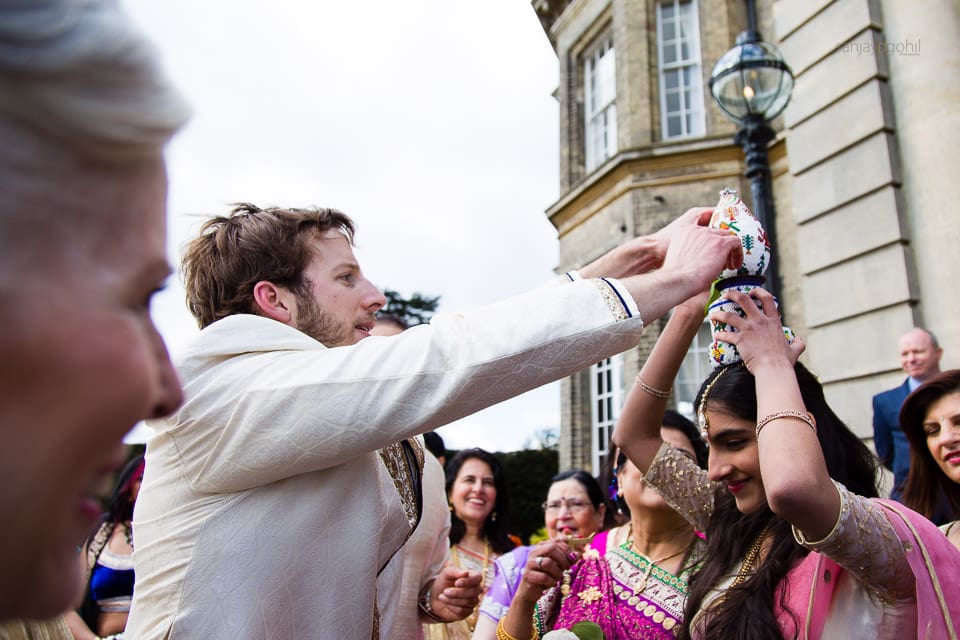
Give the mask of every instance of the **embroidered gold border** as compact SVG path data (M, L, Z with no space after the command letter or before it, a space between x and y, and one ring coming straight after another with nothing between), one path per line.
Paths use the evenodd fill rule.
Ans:
M815 598L818 585L821 568L823 564L823 558L822 554L818 557L816 567L814 568L813 579L810 591L807 613L803 631L804 633L803 640L809 640L810 636L814 607Z
M590 281L595 285L603 298L615 320L619 322L629 318L628 312L619 296L609 283L601 279L591 279Z
M381 458L393 481L395 487L399 495L404 512L412 529L416 525L418 518L416 493L412 476L410 475L401 443L395 443L381 449L379 453ZM422 476L424 460L423 448L415 438L409 439Z

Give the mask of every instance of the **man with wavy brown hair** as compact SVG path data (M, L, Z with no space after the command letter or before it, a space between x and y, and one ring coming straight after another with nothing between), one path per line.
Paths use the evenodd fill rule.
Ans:
M395 628L405 543L421 516L423 449L413 437L635 346L642 327L675 304L706 288L724 266L743 259L737 237L705 228L711 209L692 210L655 234L631 240L587 266L537 290L469 312L436 314L430 322L389 338L369 336L386 298L364 275L353 252L353 225L345 215L328 209L262 209L246 203L207 223L187 249L184 261L189 304L204 328L178 365L187 397L182 409L168 419L151 421L156 433L147 443L147 466L135 516L137 587L127 632L135 638L391 638ZM427 581L419 599L424 620L444 621L465 617L478 602L480 575L452 568Z
M230 315L257 313L255 285L261 279L286 288L302 299L307 292L304 272L312 256L312 242L316 236L322 236L328 231L336 231L352 244L355 230L351 219L335 209L318 208L304 209L261 208L248 203L238 203L228 215L210 219L202 227L199 238L188 245L183 260L188 306L202 328Z

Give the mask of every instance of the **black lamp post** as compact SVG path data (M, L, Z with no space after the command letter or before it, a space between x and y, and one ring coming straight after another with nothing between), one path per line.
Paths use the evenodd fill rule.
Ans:
M738 35L735 46L724 54L715 65L709 81L712 96L726 116L741 125L734 139L744 150L747 168L745 175L750 179L754 212L765 229L772 244L776 245L775 209L772 196L772 186L767 146L776 135L768 123L787 107L793 86L793 74L776 47L763 41L757 29L754 0L746 0L748 23L748 29ZM767 287L783 304L777 261L773 259L767 273Z

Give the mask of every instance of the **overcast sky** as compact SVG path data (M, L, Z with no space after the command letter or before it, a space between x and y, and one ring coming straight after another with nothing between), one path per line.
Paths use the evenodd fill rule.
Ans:
M194 118L169 147L169 253L176 265L182 246L207 215L226 212L230 202L249 201L262 206L331 206L345 211L358 223L357 254L368 277L381 288L441 296L440 312L467 309L533 288L550 277L558 259L556 233L543 212L558 195L558 107L551 95L557 84L557 59L528 1L391 0L125 0L127 8L160 49L168 71L194 107ZM559 426L559 387L555 383L465 419L441 430L449 448L476 446L497 450L521 449L538 429ZM177 276L155 301L154 316L175 357L197 332Z

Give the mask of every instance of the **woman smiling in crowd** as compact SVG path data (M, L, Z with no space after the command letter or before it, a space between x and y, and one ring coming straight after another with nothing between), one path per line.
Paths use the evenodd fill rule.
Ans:
M942 494L955 515L960 513L960 370L954 369L942 373L924 383L908 396L901 409L900 416L901 427L908 438L911 448L911 466L903 494L904 503L930 518L942 507L940 496ZM960 547L960 527L955 520L940 527L955 546Z
M545 526L549 540L558 537L589 538L612 521L613 514L609 512L600 486L594 477L582 470L569 470L553 476L543 508ZM498 558L494 565L494 579L482 602L473 640L493 640L496 636L496 628L499 621L506 613L519 587L523 572L531 553L535 553L536 546L521 546Z
M450 542L451 546L449 563L463 569L481 572L484 590L490 587L494 574L493 564L500 555L513 549L515 545L508 534L508 498L501 465L494 455L482 449L475 448L460 451L446 464L446 487L451 514ZM479 606L464 620L442 624L427 624L424 628L426 637L432 640L461 640L471 638L479 616Z

